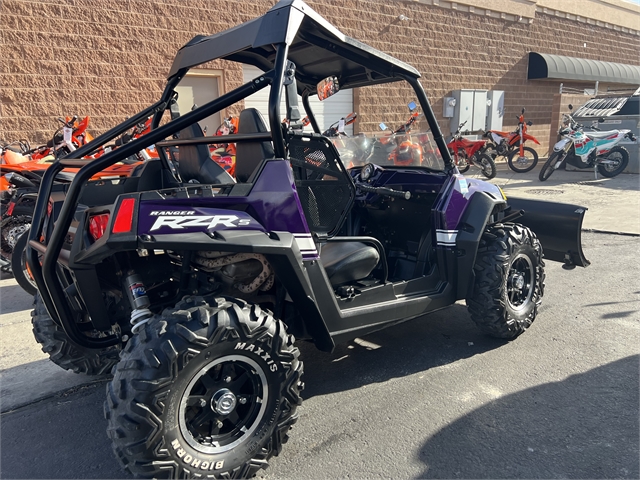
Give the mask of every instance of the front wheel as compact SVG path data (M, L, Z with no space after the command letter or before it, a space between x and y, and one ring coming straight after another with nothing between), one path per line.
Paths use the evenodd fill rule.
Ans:
M496 166L494 161L488 154L482 154L477 157L475 161L476 165L480 168L484 176L490 179L495 178L497 171Z
M466 301L472 319L483 333L499 338L513 339L525 331L535 319L543 294L545 277L542 247L538 239L530 229L519 224L504 223L491 226L484 233L481 239L474 267L475 281L473 293Z
M468 171L470 167L470 164L466 156L466 152L460 151L456 154L452 153L451 154L454 160L460 173L464 173Z
M297 419L296 409L300 403L302 366L293 336L287 334L284 324L259 307L237 299L188 297L175 306L154 317L130 340L115 370L113 380L107 387L105 414L114 450L123 467L133 474L145 477L194 478L248 478L267 465L267 460L280 452L289 430Z
M521 157L519 147L510 152L508 156L508 165L514 172L523 173L528 172L535 168L538 162L538 154L535 149L528 147L523 147L523 154Z
M610 178L617 176L624 171L628 164L629 160L629 154L626 148L620 146L616 146L609 151L605 158L599 160L600 162L604 161L604 163L599 163L597 168L599 173L605 177Z
M558 169L564 159L564 151L556 152L555 150L545 163L542 168L539 174L539 181L546 181L552 174L556 169Z

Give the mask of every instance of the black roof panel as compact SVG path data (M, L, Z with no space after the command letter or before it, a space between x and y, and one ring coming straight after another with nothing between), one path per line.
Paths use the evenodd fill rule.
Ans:
M282 0L262 16L222 32L209 36L196 36L178 51L168 76L172 78L181 71L217 59L224 59L254 65L265 71L272 69L275 59L274 45L284 43L289 45L289 59L296 64L296 78L300 92L305 89L313 90L319 81L331 75L337 75L341 88L349 88L399 80L397 74L419 77L419 72L407 64L343 34L301 0Z

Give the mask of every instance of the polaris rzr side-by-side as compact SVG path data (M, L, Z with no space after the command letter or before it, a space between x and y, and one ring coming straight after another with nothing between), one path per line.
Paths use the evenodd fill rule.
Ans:
M300 0L284 0L256 19L209 37L197 36L178 51L161 100L49 167L42 181L29 235L28 264L38 286L33 319L35 337L58 366L87 374L113 373L105 404L109 436L118 459L130 473L147 477L246 478L265 467L269 458L280 453L301 403L303 365L294 339L307 339L322 351L331 352L335 344L415 318L465 298L474 323L485 333L508 340L516 337L534 322L544 290L544 259L587 266L579 241L583 207L506 198L497 186L460 175L451 158L415 68L344 35ZM328 97L338 90L407 81L441 154L443 168L425 162L402 165L382 161L346 168L331 140L324 136L310 105L310 96ZM191 112L178 112L174 88L191 68L219 58L257 66L265 73ZM225 142L236 143L235 179L211 159L209 147L218 137L204 136L197 122L270 87L268 121L251 107L240 112L238 131L225 137ZM94 174L153 144L160 158L148 160L125 179L89 181ZM80 159L147 118L152 118L152 131L90 162ZM55 174L65 167L82 167L69 186L53 189ZM298 97L315 132L303 132ZM286 97L286 115L279 110L282 95Z

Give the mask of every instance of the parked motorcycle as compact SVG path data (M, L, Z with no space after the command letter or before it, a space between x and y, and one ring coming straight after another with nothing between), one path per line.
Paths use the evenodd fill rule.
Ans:
M541 144L536 138L526 133L527 127L532 125L531 121L525 122L524 116L525 110L523 107L521 113L518 117L518 126L516 130L512 132L506 132L494 130L487 131L484 135L487 139L487 144L484 152L495 160L496 156L503 156L507 158L509 167L514 171L520 173L524 173L534 169L538 162L538 154L534 148L524 146L525 141L530 140L539 145Z
M466 121L459 125L451 140L447 145L450 151L452 157L461 174L468 171L471 165L478 166L481 170L484 176L490 179L495 177L497 172L494 160L488 155L482 151L486 144L485 140L472 141L462 137L461 129L468 122Z
M627 167L629 156L627 149L617 144L626 138L636 142L636 138L630 130L614 130L602 132L596 127L597 123L603 123L604 119L600 119L590 127L597 131L584 133L584 126L576 122L570 113L563 115L563 123L559 131L561 138L555 145L551 154L539 173L539 180L545 181L566 162L580 169L593 168L597 179L598 172L605 177L611 178L617 176ZM569 104L569 110L572 111L573 106Z
M408 165L421 166L423 163L423 150L420 142L415 140L411 134L412 127L420 115L417 111L417 106L415 102L410 102L408 105L410 113L409 119L400 127L386 136L379 137L372 146L372 152L367 161L379 164L388 164L390 160L393 165L400 166L410 166ZM381 122L380 128L385 131L388 127Z

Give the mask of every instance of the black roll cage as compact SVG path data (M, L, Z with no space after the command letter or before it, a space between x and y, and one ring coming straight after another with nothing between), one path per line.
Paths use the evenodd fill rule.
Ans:
M34 212L27 250L27 261L46 308L56 322L62 326L72 341L90 348L100 349L115 345L121 341L117 334L99 338L91 338L82 334L75 322L73 314L62 287L57 278L56 266L83 187L96 173L154 144L162 146L210 143L200 139L162 141L171 135L225 108L270 85L283 85L289 47L285 42L275 46L276 50L274 68L246 84L237 88L218 98L161 126L160 121L166 110L174 99L174 89L189 69L185 67L170 78L159 101L75 151L53 163L44 174ZM55 177L63 168L80 168L69 188L54 229L47 246L40 243L47 206ZM280 104L282 88L271 88L269 99L269 115L270 133L228 136L226 140L236 142L262 140L272 140L276 158L286 159L287 155L283 130L281 125ZM409 82L413 87L449 172L455 168L450 158L444 140L424 90L417 78L397 71L392 77ZM149 116L153 116L151 132L91 161L81 160L83 156L90 154ZM321 133L309 103L309 90L305 89L302 98L304 108L316 133ZM164 167L175 174L175 168L162 149L157 149ZM44 255L40 264L39 255ZM394 81L387 78L385 82Z

